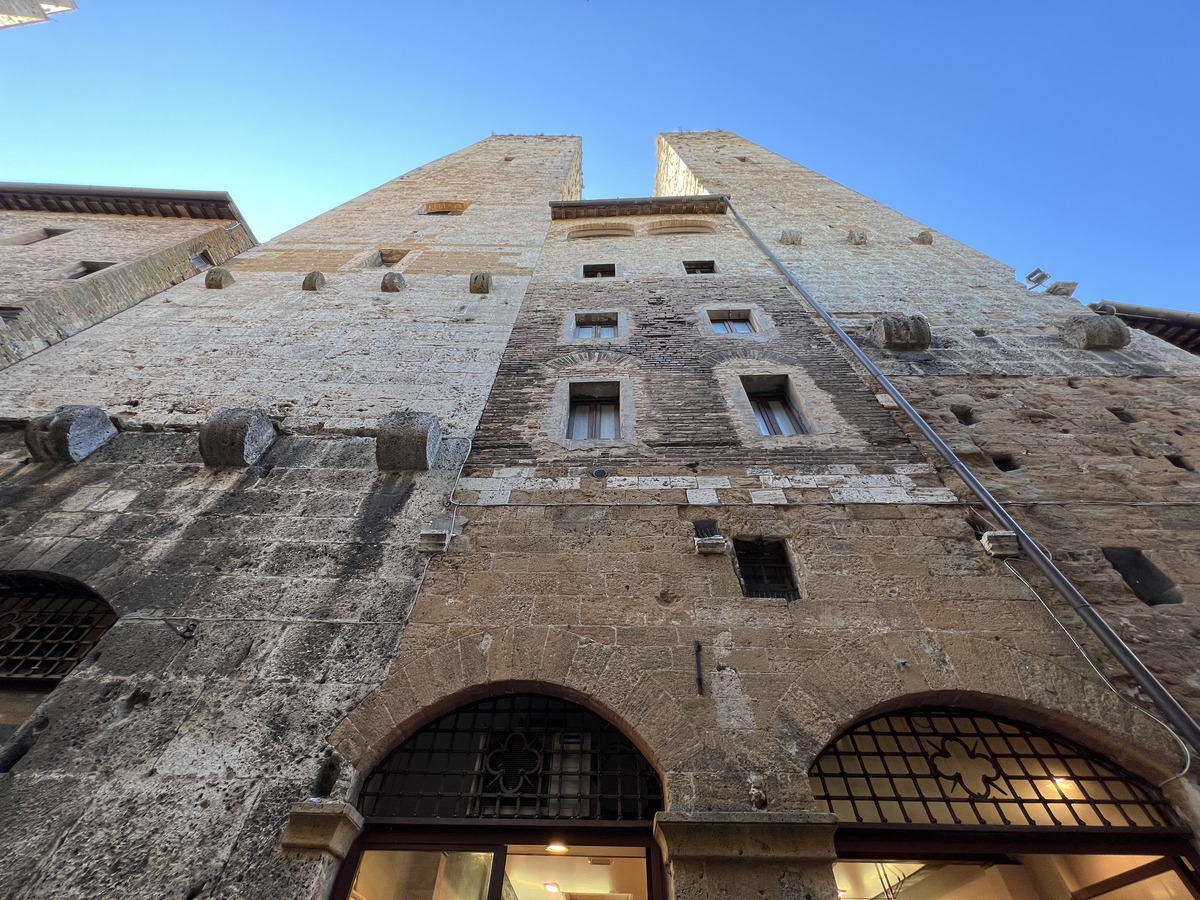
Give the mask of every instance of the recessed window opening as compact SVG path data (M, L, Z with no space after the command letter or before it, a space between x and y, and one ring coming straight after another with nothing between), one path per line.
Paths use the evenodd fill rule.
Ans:
M1113 414L1116 418L1125 423L1135 423L1137 420L1126 410L1122 408L1109 408L1109 412Z
M1176 584L1138 549L1125 547L1102 548L1103 554L1112 567L1119 573L1140 601L1149 606L1177 604L1183 601Z
M514 161L516 157L514 156L505 156L502 161L506 162L510 162Z
M1184 456L1176 454L1166 456L1167 460L1175 467L1189 471L1194 471L1194 467Z
M784 543L761 538L753 539L737 539L733 541L737 564L743 587L744 595L748 597L775 598L790 601L798 599L800 595Z
M620 438L619 382L584 382L570 384L570 402L567 433L567 439L578 440L598 439L613 440Z
M716 274L716 268L715 261L711 260L691 260L682 262L686 274Z
M88 261L80 261L63 273L63 277L73 280L77 280L82 279L94 273L116 264L112 262Z
M617 312L602 312L600 313L576 313L575 318L574 337L586 339L608 339L617 337L618 317Z
M753 320L752 313L748 310L706 310L707 314L714 332L722 334L750 334L758 331Z
M650 235L657 236L688 234L714 234L716 230L712 224L704 222L685 222L681 221L662 223L649 226L647 230Z
M568 240L603 238L620 238L634 236L634 226L626 224L614 224L607 223L582 226L568 231Z
M735 159L740 162L745 163L752 162L751 158L744 156L736 156Z
M24 307L8 306L0 306L0 321L7 322L15 321L20 315L24 311Z
M457 216L462 214L471 204L467 202L449 201L425 203L419 212L420 215L441 216Z
M1005 472L1014 471L1021 468L1020 464L1015 460L1012 454L996 454L992 456L992 461L995 467L1000 471Z
M811 428L800 413L794 400L788 377L784 375L768 375L764 376L742 376L741 381L754 413L761 434L765 436L811 434Z
M211 267L212 262L206 250L192 257L191 262L197 269L202 270Z
M402 261L409 251L404 249L386 248L381 248L376 255L373 265L375 266L390 267Z
M0 245L28 245L40 242L58 236L69 233L71 229L40 228L35 230L5 238L0 238Z
M951 407L951 411L959 423L965 426L971 426L977 424L979 420L975 415L970 407L957 405Z
M615 277L616 273L616 264L608 263L606 264L585 264L583 267L583 278L598 278Z

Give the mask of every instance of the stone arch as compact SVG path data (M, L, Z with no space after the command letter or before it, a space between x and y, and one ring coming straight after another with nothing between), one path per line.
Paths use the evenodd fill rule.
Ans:
M423 726L456 707L493 694L519 691L547 694L579 704L613 724L642 753L660 777L669 807L680 798L676 775L686 771L685 759L700 748L702 737L674 693L675 683L641 671L634 654L590 636L557 626L526 626L478 631L449 642L406 652L404 646L387 680L346 715L330 735L329 742L361 775L372 771L384 756ZM413 625L404 640L416 637Z
M1183 764L1177 743L1159 726L1112 694L1098 679L1010 644L956 635L950 647L933 645L925 634L893 633L884 640L877 636L864 637L815 658L797 677L774 711L773 730L781 740L790 742L792 759L797 771L806 773L818 754L838 735L859 722L888 711L922 705L960 705L1038 725L1107 756L1136 775L1156 784L1173 777ZM1176 805L1192 806L1179 782L1166 793ZM811 803L811 789L804 777L804 794L795 794L794 803ZM896 660L925 660L924 665L902 666Z
M48 572L23 570L0 571L0 678L39 679L57 681L66 675L92 650L109 627L117 621L117 614L104 598L85 584L73 578Z
M801 360L796 356L773 349L769 349L758 346L747 346L741 345L733 348L713 351L702 354L700 360L714 368L723 364L744 360L763 362L782 366L797 367L802 365Z
M641 368L641 363L637 358L631 355L619 352L606 350L586 350L547 359L542 364L545 368L557 371L562 371L574 368L588 368L599 364L626 369Z

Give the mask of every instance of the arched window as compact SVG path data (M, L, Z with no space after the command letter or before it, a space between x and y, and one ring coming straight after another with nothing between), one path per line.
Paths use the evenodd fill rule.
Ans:
M629 237L634 236L634 226L623 223L597 223L578 227L571 229L568 233L568 240L574 240L596 238L606 238Z
M663 806L662 785L652 766L621 731L587 708L558 698L536 694L508 694L482 699L448 713L423 727L390 753L366 779L357 804L367 826L346 859L333 896L367 900L432 900L453 894L459 900L510 900L561 892L565 897L619 896L626 900L653 900L662 896L661 863L652 838L652 818Z
M27 718L50 691L96 644L117 618L111 607L97 594L82 584L69 579L44 573L0 572L0 741L6 738Z
M838 816L836 878L846 900L860 897L922 896L933 900L953 896L1036 898L1059 896L1120 898L1124 900L1185 897L1195 874L1182 859L1192 855L1186 826L1181 825L1160 790L1100 755L1039 727L974 710L946 707L927 707L882 714L847 729L817 757L809 772L817 806ZM1004 859L1009 868L989 871L978 859Z

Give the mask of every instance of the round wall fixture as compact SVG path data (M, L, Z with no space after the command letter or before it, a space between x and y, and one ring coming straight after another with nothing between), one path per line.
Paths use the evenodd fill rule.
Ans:
M607 470L603 468L598 468L592 471L592 476L598 479L602 478L606 478L608 474Z

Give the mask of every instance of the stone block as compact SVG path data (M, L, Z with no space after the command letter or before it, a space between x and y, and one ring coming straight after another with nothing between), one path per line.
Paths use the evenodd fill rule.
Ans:
M406 287L406 283L402 274L397 272L388 272L383 275L381 283L380 290L384 292L398 292Z
M867 244L867 238L865 230L861 229L851 229L848 234L848 242L853 245L860 246Z
M1081 315L1072 317L1060 329L1060 337L1068 344L1078 349L1099 350L1121 349L1130 343L1130 331L1127 325L1117 316Z
M782 229L780 239L780 244L800 246L802 243L802 235L800 229Z
M302 286L302 290L309 291L316 291L326 287L326 279L322 272L318 271L313 271L304 276Z
M872 329L872 337L877 346L883 349L892 350L918 351L928 349L931 341L931 330L927 318L919 315L908 316L894 313L887 313L875 319Z
M363 828L363 818L352 805L340 801L312 799L293 804L281 841L284 849L309 854L326 855L339 860L344 858L351 845Z
M227 269L223 267L212 267L206 271L205 278L205 285L206 289L223 289L229 287L235 282L231 272Z
M490 272L475 272L470 277L470 292L476 294L485 294L490 292L492 284L492 276Z
M441 439L439 423L436 414L408 411L398 411L390 414L381 422L376 439L376 459L379 470L423 470L431 468L440 446Z
M267 415L261 410L240 408L221 408L200 427L200 453L207 466L221 468L240 468L257 463L275 441L274 427Z
M1022 554L1016 533L1011 531L988 531L981 536L980 541L986 551L990 556L999 558L1018 557Z
M71 405L58 407L52 414L33 419L25 429L25 444L33 458L40 461L57 462L78 462L84 459L114 436L118 431L103 410L96 406Z
M933 245L933 233L928 230L922 230L913 239L915 243L922 245Z
M1073 296L1074 292L1078 287L1078 282L1055 281L1045 290L1045 294L1068 297Z

